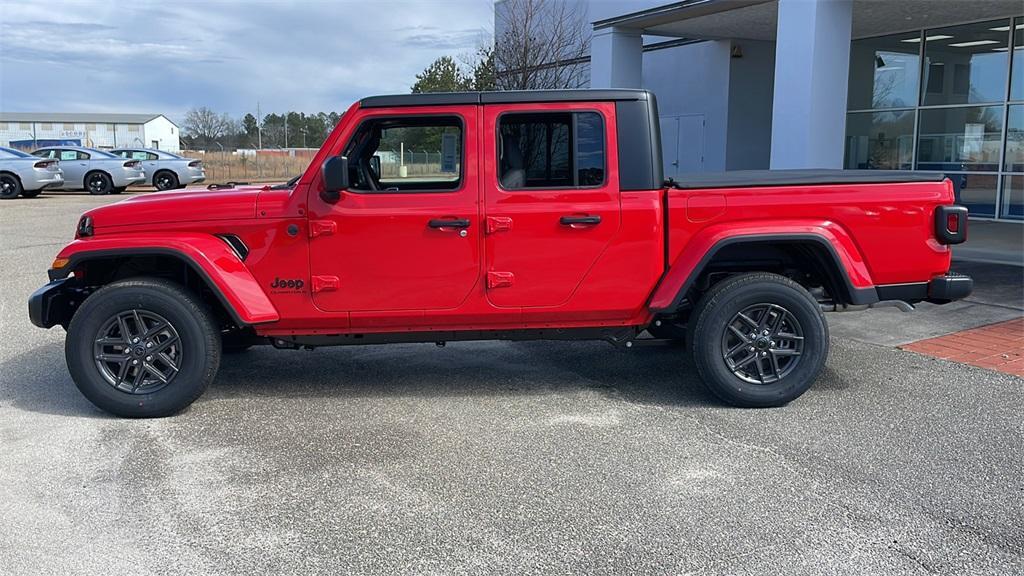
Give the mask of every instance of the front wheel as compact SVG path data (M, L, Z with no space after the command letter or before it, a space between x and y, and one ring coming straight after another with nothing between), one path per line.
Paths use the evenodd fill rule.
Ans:
M783 276L767 273L750 273L735 276L722 281L702 297L696 308L693 338L693 355L698 372L712 393L730 404L746 407L766 407L783 405L802 395L814 382L825 364L829 347L829 335L826 321L818 303L802 286Z
M221 348L220 337L208 310L196 296L174 283L155 278L139 278L121 281L105 286L88 297L75 314L68 329L65 347L67 364L73 380L82 393L99 408L121 417L159 417L171 415L185 409L202 394L213 380L219 367Z

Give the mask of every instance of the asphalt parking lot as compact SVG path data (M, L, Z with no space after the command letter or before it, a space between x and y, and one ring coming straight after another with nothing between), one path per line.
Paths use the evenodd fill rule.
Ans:
M829 366L810 392L786 408L750 411L724 407L704 391L680 348L643 346L626 352L601 343L464 343L323 349L311 353L262 349L225 359L215 386L188 411L174 418L144 421L117 420L98 412L77 392L63 365L63 331L32 328L24 304L62 244L69 240L80 211L114 199L47 193L38 199L0 202L0 573L13 574L411 574L632 573L687 574L1021 574L1024 569L1024 379L904 352L864 336L863 323L897 312L880 310L837 320ZM891 334L900 321L885 320Z

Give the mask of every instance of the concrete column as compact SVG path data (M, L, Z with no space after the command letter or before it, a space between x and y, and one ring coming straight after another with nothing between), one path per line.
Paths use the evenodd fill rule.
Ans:
M779 0L775 66L770 164L772 169L800 168L842 168L844 155L845 125L852 13L852 0Z
M640 88L642 72L642 38L639 30L616 28L608 28L594 31L591 41L591 88Z

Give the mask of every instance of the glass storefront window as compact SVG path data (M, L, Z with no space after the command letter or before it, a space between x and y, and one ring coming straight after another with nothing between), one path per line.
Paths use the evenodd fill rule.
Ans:
M923 170L970 171L999 171L1003 117L1003 106L921 109L917 157L917 168Z
M892 111L884 112L851 113L847 115L845 169L913 169L913 145L914 111Z
M1008 45L1010 18L980 23L925 30L925 53L922 103L926 106L991 102L999 102L1005 100L1008 59Z
M1009 174L1002 177L1002 197L1000 213L1001 218L1017 220L1024 220L1024 174Z
M1007 121L1006 152L1004 169L1009 172L1024 172L1024 104L1009 106Z
M849 77L848 109L855 110L916 106L918 95L920 33L897 35L852 41Z
M995 217L997 191L999 176L994 174L951 173L947 175L953 183L956 199L956 203L968 207L970 216L981 217Z
M1011 83L1010 100L1024 100L1024 18L1017 18L1015 21L1014 31L1012 73Z

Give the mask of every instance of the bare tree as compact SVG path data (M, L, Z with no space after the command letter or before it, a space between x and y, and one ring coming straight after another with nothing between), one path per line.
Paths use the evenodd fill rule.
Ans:
M219 115L208 107L191 108L184 117L184 131L195 143L206 149L212 143L230 132L234 126L234 122L227 114Z
M578 88L585 84L587 67L589 63L590 27L584 16L583 7L578 0L508 0L498 5L495 16L494 67L496 71L496 87L503 90Z

